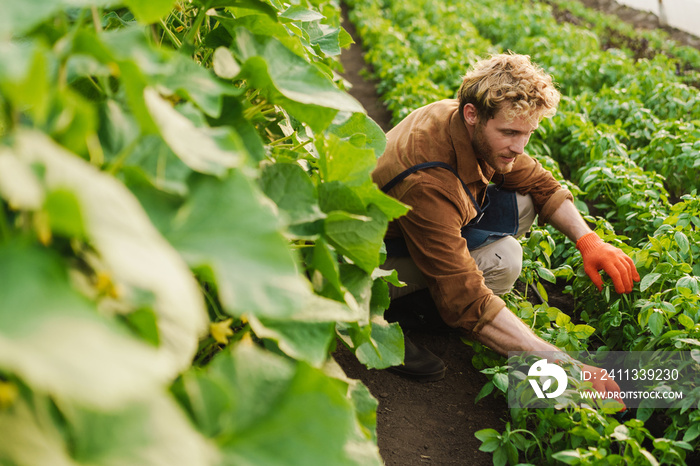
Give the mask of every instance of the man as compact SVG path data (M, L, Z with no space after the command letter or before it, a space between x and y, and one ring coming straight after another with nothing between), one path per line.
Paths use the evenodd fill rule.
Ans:
M509 351L555 352L560 350L536 336L523 322L507 309L500 295L510 290L522 269L522 250L515 237L528 231L537 213L541 223L548 222L575 242L582 255L586 272L598 288L602 289L601 269L609 275L619 293L629 293L639 276L632 260L621 250L605 243L590 229L573 204L573 198L539 162L524 153L525 147L542 118L555 114L560 97L550 77L523 55L500 54L480 62L465 76L457 99L440 101L416 110L387 134L387 146L373 174L374 181L389 194L412 207L407 215L391 223L386 236L388 258L384 267L397 270L406 287L391 287L392 304L387 312L388 319L407 322L418 315L418 325L424 325L432 306L446 325L468 331L474 339L504 355ZM405 364L396 369L404 375L425 380L438 380L444 376L445 366L437 356L407 340ZM619 391L614 381L599 381L593 386L599 391ZM600 369L585 367L595 373Z

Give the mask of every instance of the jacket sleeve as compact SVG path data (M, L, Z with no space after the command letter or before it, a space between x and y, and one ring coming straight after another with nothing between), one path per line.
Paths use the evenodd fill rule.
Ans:
M468 251L465 239L461 235L462 223L467 214L468 205L450 195L450 190L436 183L416 183L405 192L401 200L413 207L407 215L396 220L403 235L412 258L425 277L432 296L444 321L452 327L459 327L476 333L500 311L506 304L485 285L482 273Z
M566 199L573 201L573 195L558 182L551 173L547 170L534 158L528 155L522 155L518 159L512 171L505 175L504 188L517 191L522 194L530 194L538 214L540 224L546 223L550 217Z

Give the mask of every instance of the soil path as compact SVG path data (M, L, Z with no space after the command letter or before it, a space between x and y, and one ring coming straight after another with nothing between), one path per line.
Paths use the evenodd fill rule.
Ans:
M357 361L354 355L341 345L334 355L349 377L361 380L378 400L378 444L382 456L387 466L436 465L492 465L492 455L478 450L481 442L473 436L475 431L485 428L494 428L500 432L504 430L507 408L506 399L490 397L475 404L474 399L488 379L470 363L474 352L455 334L414 334L410 337L415 343L425 346L445 361L447 368L446 378L440 382L423 383L407 380L386 371L369 370ZM360 75L365 66L362 45L351 22L346 19L342 25L353 37L356 43L342 52L341 60L345 70L343 76L352 86L349 93L361 102L370 116L385 132L391 129L391 115L377 98L376 83Z

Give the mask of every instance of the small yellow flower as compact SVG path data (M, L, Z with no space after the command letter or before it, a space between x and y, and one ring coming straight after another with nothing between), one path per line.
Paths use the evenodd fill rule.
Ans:
M16 385L12 383L8 382L0 381L0 409L11 406L17 398L18 394L18 389Z
M95 286L99 294L108 296L115 299L119 297L119 293L115 284L112 280L110 273L106 271L97 271L95 281Z
M213 338L219 343L224 345L228 343L228 337L232 336L234 332L231 328L231 325L234 319L230 318L223 321L218 322L210 324L210 333Z

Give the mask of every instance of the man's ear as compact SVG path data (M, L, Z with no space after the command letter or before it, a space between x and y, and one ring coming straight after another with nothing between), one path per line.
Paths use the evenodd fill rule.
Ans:
M472 103L467 103L463 109L463 115L465 123L471 126L475 126L478 121L478 115L476 107Z

